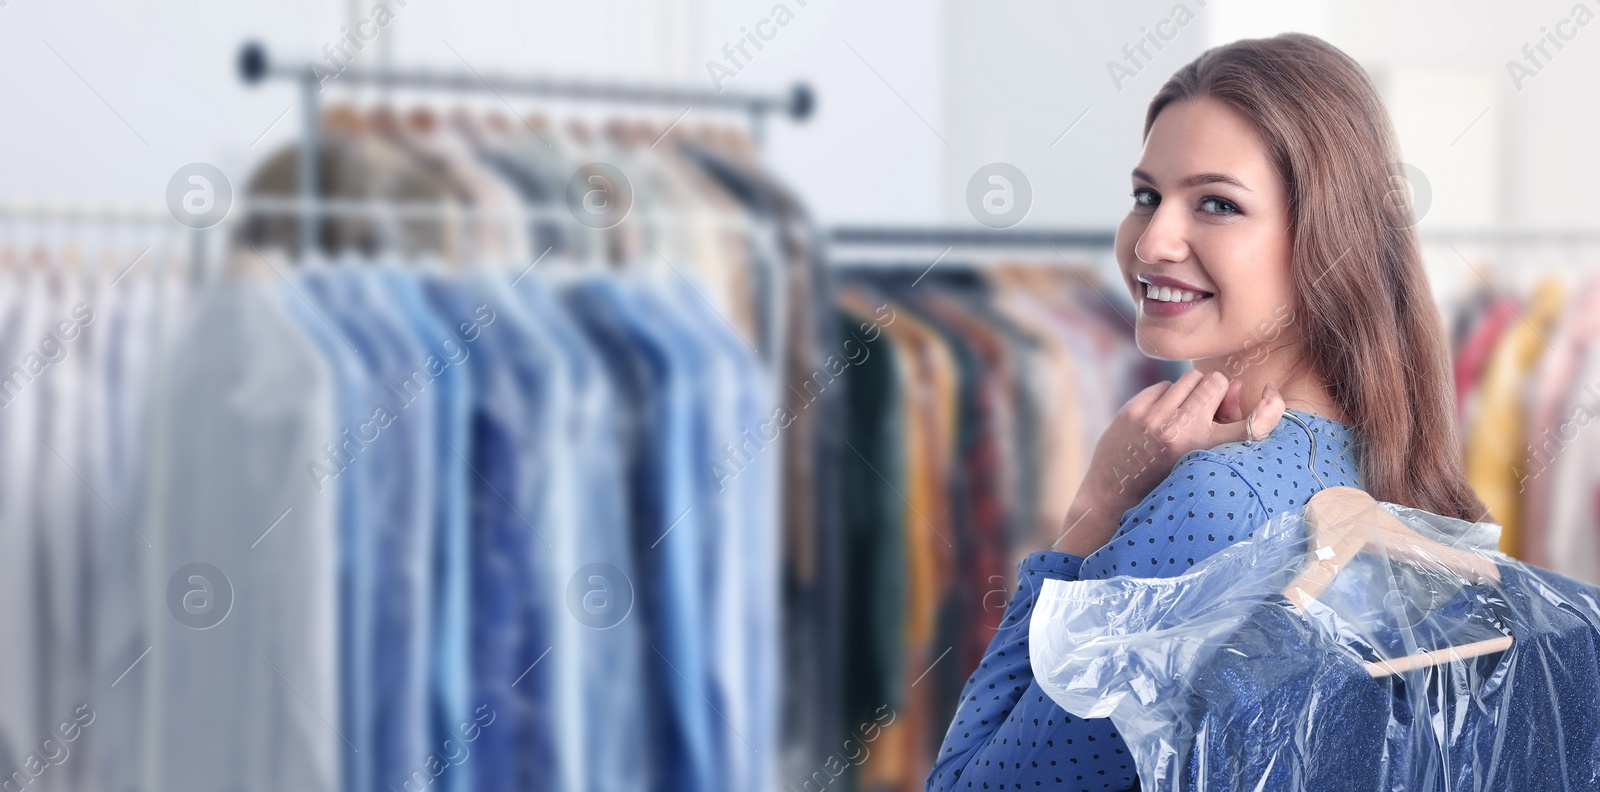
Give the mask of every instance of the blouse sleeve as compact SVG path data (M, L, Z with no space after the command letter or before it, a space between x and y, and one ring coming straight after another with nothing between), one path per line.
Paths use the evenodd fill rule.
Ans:
M1018 584L1000 626L990 642L987 653L962 690L959 707L950 724L926 784L928 792L1007 787L1049 778L1062 790L1102 789L1101 782L1110 782L1109 790L1128 789L1135 777L1130 756L1125 753L1109 720L1079 720L1060 710L1034 683L1029 657L1029 624L1033 608L1046 581L1076 581L1083 557L1059 552L1041 552L1028 555L1018 566ZM1052 767L1059 758L1064 766Z
M1058 552L1034 553L1020 563L1017 589L979 667L968 680L926 786L928 792L1007 787L1047 780L1063 791L1134 789L1137 776L1131 755L1112 721L1103 717L1079 718L1064 710L1039 686L1030 663L1030 619L1047 580L1093 580L1120 575L1158 577L1181 574L1199 561L1250 533L1268 517L1256 493L1220 455L1202 450L1183 455L1167 478L1120 518L1115 538L1086 558Z
M1187 632L1196 625L1213 626L1197 615L1209 613L1226 586L1216 586L1218 565L1209 565L1200 579L1208 585L1189 584L1187 597L1181 597L1173 579L1222 550L1250 538L1272 515L1255 490L1222 456L1200 449L1180 457L1170 474L1136 505L1122 514L1115 536L1080 565L1078 579L1042 585L1031 603L1032 670L1041 685L1063 708L1088 719L1108 716L1122 697L1131 694L1146 707L1156 702L1154 691L1168 682L1164 674L1185 666ZM1146 640L1151 633L1163 636L1163 640Z

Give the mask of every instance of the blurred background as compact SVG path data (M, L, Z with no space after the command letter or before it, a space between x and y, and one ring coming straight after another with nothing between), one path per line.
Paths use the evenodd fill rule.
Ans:
M7 790L918 790L1015 586L1016 560L1054 545L1097 438L1127 397L1188 365L1145 359L1132 344L1132 307L1109 251L1125 211L1147 102L1172 71L1218 43L1294 30L1322 36L1364 64L1385 99L1403 149L1393 188L1411 206L1455 359L1463 457L1510 555L1600 584L1600 516L1588 426L1600 409L1600 301L1592 80L1600 74L1600 4L1577 2L1270 3L1257 0L977 4L812 0L517 3L483 0L236 3L0 0L0 149L0 542L0 788Z

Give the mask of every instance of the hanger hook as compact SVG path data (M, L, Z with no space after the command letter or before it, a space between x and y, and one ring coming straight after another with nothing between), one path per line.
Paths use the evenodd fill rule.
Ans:
M1292 420L1305 431L1310 442L1310 458L1308 462L1308 469L1315 478L1321 488L1326 489L1327 485L1316 471L1315 466L1317 439L1314 433L1306 423L1286 408L1282 416Z

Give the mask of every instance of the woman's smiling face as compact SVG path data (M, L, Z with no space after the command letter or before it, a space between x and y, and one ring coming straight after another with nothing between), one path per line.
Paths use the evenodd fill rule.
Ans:
M1118 229L1115 250L1125 283L1138 307L1135 339L1144 355L1165 360L1199 360L1246 356L1251 346L1293 342L1296 302L1289 272L1292 236L1287 190L1257 130L1247 118L1218 99L1203 98L1172 103L1160 111L1147 136L1138 167L1133 171L1133 207ZM1147 282L1164 287L1149 297Z

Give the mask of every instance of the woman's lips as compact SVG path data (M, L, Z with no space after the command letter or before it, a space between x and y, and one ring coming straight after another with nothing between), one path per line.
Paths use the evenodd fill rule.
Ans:
M1158 284L1146 283L1144 289L1145 296L1171 302L1179 302L1190 301L1198 297L1211 296L1212 293L1201 290L1175 284Z
M1142 313L1155 317L1167 318L1182 315L1205 304L1215 296L1211 295L1204 295L1188 301L1176 302L1164 301L1152 298L1148 294L1140 299L1140 309Z

